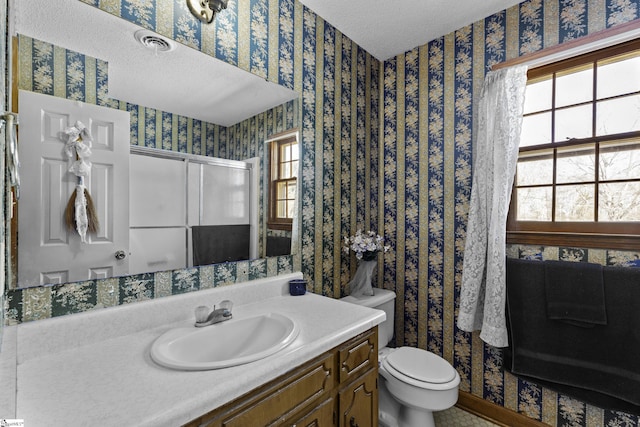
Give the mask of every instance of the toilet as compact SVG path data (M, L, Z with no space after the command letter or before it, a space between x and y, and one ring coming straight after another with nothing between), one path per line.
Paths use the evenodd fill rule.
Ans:
M386 320L379 325L378 337L379 345L379 427L435 427L433 412L448 409L457 402L460 377L456 370L445 360L439 356L425 350L411 347L388 348L387 345L393 335L394 327L395 293L389 290L374 288L374 295L357 297L349 296L342 298L342 301L382 310L386 313Z

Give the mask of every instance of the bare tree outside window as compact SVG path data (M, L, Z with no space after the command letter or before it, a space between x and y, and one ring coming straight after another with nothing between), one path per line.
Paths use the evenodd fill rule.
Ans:
M507 231L542 233L580 233L616 235L640 235L640 41L635 41L535 69L529 71L518 164Z

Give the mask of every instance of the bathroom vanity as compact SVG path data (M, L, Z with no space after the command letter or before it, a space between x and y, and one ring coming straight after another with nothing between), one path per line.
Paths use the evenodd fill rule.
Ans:
M188 427L206 426L211 427L237 427L271 425L317 426L374 427L378 423L377 364L377 327L370 330L327 352L312 361L292 370L279 378L216 410L189 423Z
M301 277L300 273L253 281L144 302L6 327L0 357L0 417L22 419L30 426L186 426L310 425L363 426L374 425L377 420L377 326L386 317L382 311L356 306L310 293L300 296L289 296L288 280ZM150 358L149 350L156 339L170 329L193 326L195 307L203 304L211 306L225 299L233 300L233 318L266 313L279 313L294 320L299 328L299 334L293 342L277 353L251 363L221 369L201 371L184 371L161 367Z

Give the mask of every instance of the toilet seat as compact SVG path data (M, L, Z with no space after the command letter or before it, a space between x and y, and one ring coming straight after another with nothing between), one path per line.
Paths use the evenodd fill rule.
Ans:
M399 380L408 384L421 388L439 390L446 389L457 386L457 380L455 384L451 384L458 376L454 368L444 359L437 355L422 349L411 347L400 347L386 356L382 362L382 366L394 377Z

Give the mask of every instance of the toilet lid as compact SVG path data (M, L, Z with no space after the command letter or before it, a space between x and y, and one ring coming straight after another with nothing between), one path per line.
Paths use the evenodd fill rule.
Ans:
M435 384L447 383L455 379L456 373L455 369L444 359L432 353L425 350L411 347L401 347L386 357L386 362L393 368L400 373L408 377L418 381Z

